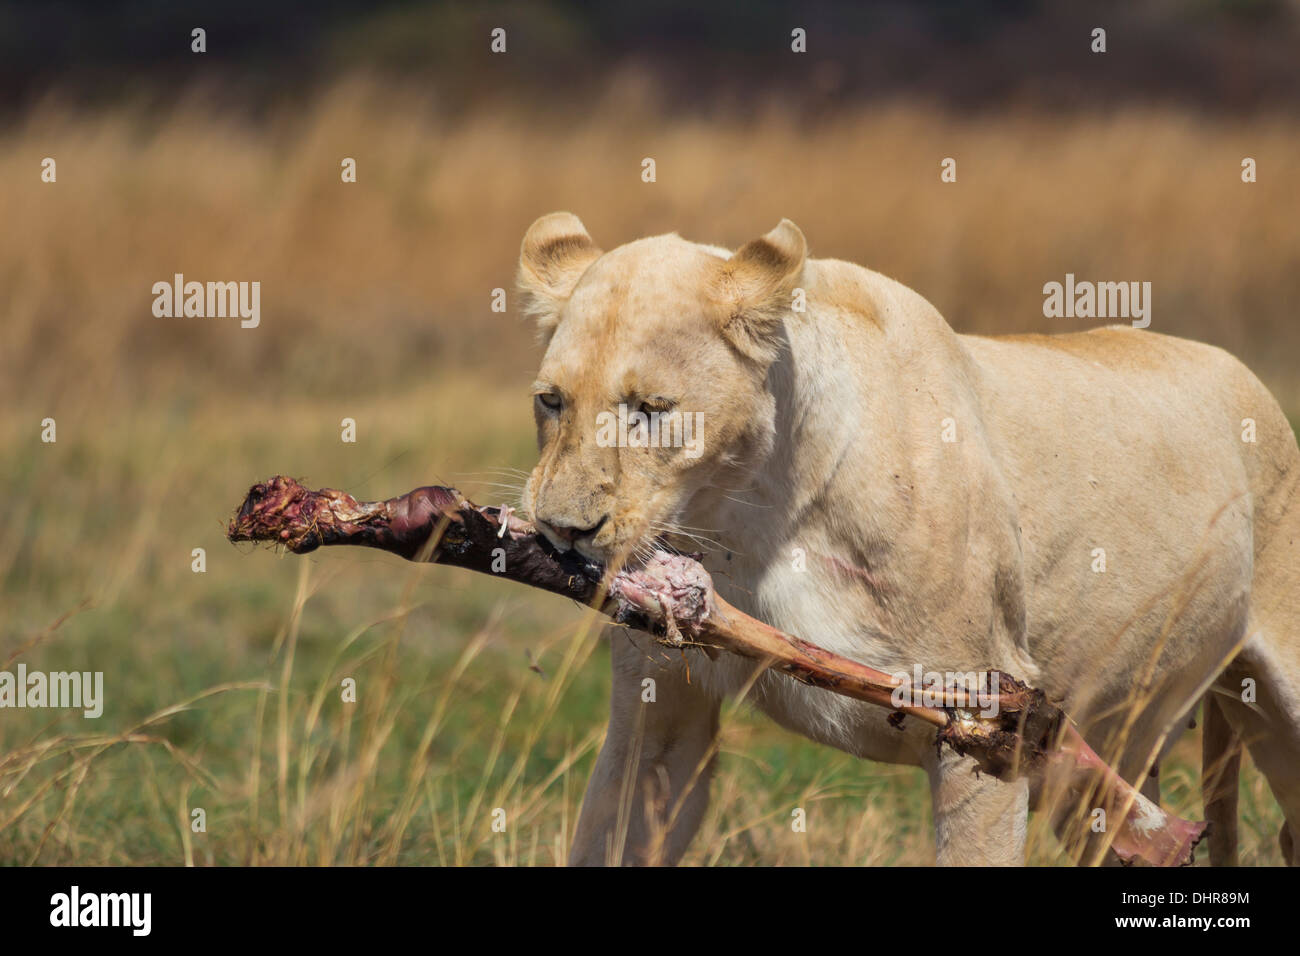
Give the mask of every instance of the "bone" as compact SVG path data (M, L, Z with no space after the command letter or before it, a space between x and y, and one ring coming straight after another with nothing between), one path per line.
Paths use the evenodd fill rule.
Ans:
M278 476L252 486L227 528L228 539L276 544L300 555L324 546L354 545L386 550L409 560L446 564L500 577L572 598L676 648L698 647L714 657L720 650L747 658L804 683L890 710L896 727L908 716L936 727L936 743L973 758L979 771L1004 780L1058 773L1084 802L1107 811L1112 848L1123 861L1166 866L1190 864L1207 824L1182 819L1153 805L1099 757L1061 710L1044 693L1002 673L992 702L961 691L944 693L941 706L897 705L892 698L905 681L787 634L742 612L716 593L707 570L691 556L661 550L639 566L612 573L571 550L560 554L511 510L476 506L451 487L427 486L381 502L363 502L340 490L309 490L293 478Z

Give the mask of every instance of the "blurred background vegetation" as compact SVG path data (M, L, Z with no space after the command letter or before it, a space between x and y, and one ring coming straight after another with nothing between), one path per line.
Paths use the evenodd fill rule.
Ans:
M774 96L804 108L841 106L845 99L921 96L954 108L1003 108L1009 104L1090 108L1153 102L1232 112L1300 103L1294 56L1300 33L1295 0L911 0L806 0L794 5L773 0L709 3L675 0L630 4L553 0L492 0L425 3L408 0L230 0L173 4L166 0L52 0L44 4L7 4L0 12L0 85L10 106L23 106L53 83L93 100L114 100L126 93L165 97L196 81L219 84L253 105L309 93L354 70L436 86L449 103L471 110L496 97L548 105L562 112L581 107L583 95L629 66L648 71L675 108L722 100L730 111L754 109L760 98ZM507 27L514 56L489 58L484 38L492 27ZM196 62L184 40L195 25L205 27L212 39L207 57ZM1105 26L1113 41L1102 61L1078 38ZM810 41L804 59L781 55L795 26L806 28Z
M1088 323L1042 317L1042 284L1064 276L1153 282L1153 329L1229 347L1259 372L1294 418L1300 409L1300 244L1295 183L1300 180L1300 5L1282 0L1143 2L639 3L56 2L0 5L0 472L11 514L0 526L0 666L105 671L106 711L98 722L60 711L0 711L0 862L559 863L606 715L606 652L583 613L554 599L362 552L284 560L227 546L221 523L252 481L280 471L375 498L440 480L487 501L509 500L533 456L528 394L539 352L512 304L518 241L536 215L569 208L606 248L657 231L736 246L789 216L805 230L815 255L850 259L894 276L927 296L960 332L1071 332ZM729 709L714 803L691 863L925 863L932 857L927 790L920 772L859 763L791 736L738 707ZM180 272L189 279L262 282L261 327L246 331L234 320L154 318L152 284ZM1276 864L1277 811L1253 769L1243 779L1243 859ZM1190 816L1200 813L1194 733L1166 773L1165 802ZM1061 861L1040 825L1032 859ZM342 676L359 679L358 704L338 701ZM808 834L790 833L792 807L810 808ZM958 183L939 183L940 158L957 159ZM341 418L358 421L358 444L339 442ZM487 826L498 805L513 823L503 836ZM790 52L792 28L807 29L808 54ZM191 808L208 810L208 832L190 832ZM1093 27L1107 29L1107 53L1089 52ZM507 53L489 52L492 28L507 30ZM357 183L339 182L342 158L357 160ZM1257 159L1259 182L1241 183L1244 156ZM192 28L206 29L207 54L190 52ZM57 159L57 183L40 181L42 158ZM39 441L45 417L57 419L58 443ZM657 183L640 181L643 157L656 158ZM496 287L509 291L509 312L490 311ZM207 549L207 572L190 571L195 547Z

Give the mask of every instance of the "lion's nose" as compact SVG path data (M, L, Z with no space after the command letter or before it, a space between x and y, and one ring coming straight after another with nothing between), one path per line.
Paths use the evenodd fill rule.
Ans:
M604 515L600 520L590 527L582 527L572 524L567 524L559 520L549 520L538 518L536 522L556 538L570 545L576 544L579 540L593 538L603 526L608 519L608 515Z

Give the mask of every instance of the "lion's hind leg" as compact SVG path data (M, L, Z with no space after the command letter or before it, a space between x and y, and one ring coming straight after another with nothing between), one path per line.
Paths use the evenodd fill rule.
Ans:
M1216 692L1212 690L1205 695L1202 719L1202 789L1206 820L1210 825L1207 838L1210 862L1214 866L1237 866L1239 861L1237 825L1239 773L1243 746L1216 697Z
M1266 629L1253 629L1244 649L1219 680L1213 699L1237 737L1248 747L1255 763L1263 773L1286 821L1279 840L1287 864L1300 865L1300 790L1300 654L1294 644L1274 642ZM1207 802L1207 814L1228 812L1221 794L1230 781L1223 775L1216 792L1221 802ZM1212 862L1225 859L1226 831L1212 843ZM1230 758L1230 751L1221 750L1210 759ZM1229 829L1235 830L1235 806ZM1209 775L1214 766L1205 766L1202 773Z

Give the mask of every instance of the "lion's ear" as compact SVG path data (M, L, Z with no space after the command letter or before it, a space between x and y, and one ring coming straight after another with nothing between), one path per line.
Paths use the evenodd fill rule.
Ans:
M793 292L802 277L807 251L806 239L800 229L789 219L783 219L780 224L765 235L744 245L722 264L719 285L719 294L724 306L722 332L740 352L758 362L766 363L774 360L779 350L783 323L790 310Z
M524 298L523 307L525 313L536 318L541 336L547 338L559 322L559 313L585 270L601 253L577 216L567 212L556 212L538 218L526 231L521 247L517 282Z

